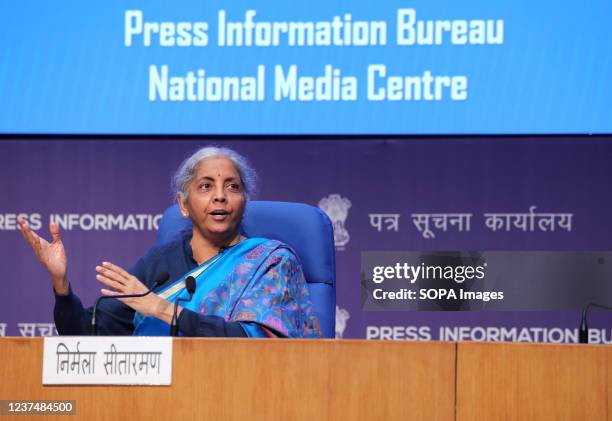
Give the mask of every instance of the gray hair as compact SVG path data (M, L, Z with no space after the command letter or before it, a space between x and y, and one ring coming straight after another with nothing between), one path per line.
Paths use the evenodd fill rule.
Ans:
M199 165L204 159L223 157L228 158L235 166L239 174L243 187L246 200L250 200L255 193L257 176L255 171L246 158L230 148L214 146L208 146L200 149L183 161L173 178L173 189L176 195L181 194L183 202L187 202L188 198L189 185L195 176Z

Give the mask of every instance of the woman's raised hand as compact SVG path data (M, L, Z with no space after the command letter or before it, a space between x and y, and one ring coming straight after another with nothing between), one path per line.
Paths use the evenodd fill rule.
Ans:
M55 291L59 294L67 294L69 289L69 284L66 276L67 270L67 260L64 246L61 240L59 227L52 222L49 227L52 239L50 243L32 231L24 219L18 217L18 222L22 234L25 240L30 246L41 263L47 270L51 277Z

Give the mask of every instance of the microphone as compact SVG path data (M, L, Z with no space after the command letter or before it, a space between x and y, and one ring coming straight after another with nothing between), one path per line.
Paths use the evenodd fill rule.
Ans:
M612 307L602 305L595 303L589 303L583 308L579 334L579 343L585 344L589 344L588 337L588 331L587 318L588 310L592 307L594 307L608 310L612 310Z
M195 278L190 275L185 280L185 288L189 294L189 298L179 298L175 301L174 306L173 313L170 330L170 336L178 336L177 313L178 306L179 302L184 301L186 302L191 300L196 289L196 285Z
M164 271L159 274L153 285L151 289L144 293L138 294L130 294L110 296L100 296L96 301L93 308L91 323L91 335L97 336L97 326L96 321L97 309L99 304L101 300L105 299L116 298L136 298L143 297L149 294L154 290L165 283L169 278L169 273Z

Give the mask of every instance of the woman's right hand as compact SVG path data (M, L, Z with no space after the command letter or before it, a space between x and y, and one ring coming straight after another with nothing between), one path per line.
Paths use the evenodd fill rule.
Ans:
M50 274L56 294L67 295L69 290L69 284L66 276L67 270L67 260L64 246L61 240L59 227L52 222L49 227L52 239L53 241L49 242L32 231L24 219L18 217L18 222L22 234L27 243L30 245L36 256Z

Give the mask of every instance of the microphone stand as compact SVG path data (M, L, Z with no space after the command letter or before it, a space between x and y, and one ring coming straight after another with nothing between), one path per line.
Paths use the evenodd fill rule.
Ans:
M189 294L189 298L179 298L175 301L173 310L173 314L171 322L170 331L170 336L174 337L178 336L177 310L178 308L179 302L186 302L191 300L195 291L196 287L195 278L192 276L188 276L185 280L185 288Z
M595 303L588 303L584 308L582 312L581 322L580 326L579 335L579 343L585 344L589 344L588 335L588 331L587 318L588 310L592 307L594 307L608 310L612 310L612 307L602 305Z

